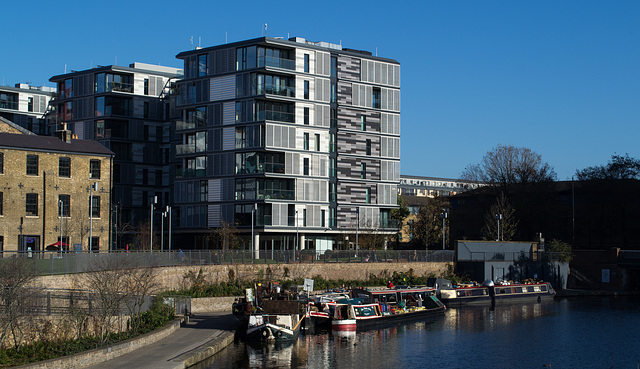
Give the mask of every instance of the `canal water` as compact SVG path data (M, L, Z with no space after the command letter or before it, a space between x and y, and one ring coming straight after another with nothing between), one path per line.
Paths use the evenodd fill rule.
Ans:
M590 297L586 298L570 298L554 301L497 305L493 311L488 307L449 308L443 316L423 321L353 334L323 332L312 334L304 331L295 343L280 346L270 345L253 347L240 341L198 366L197 369L229 368L470 368L640 368L640 299L636 297Z

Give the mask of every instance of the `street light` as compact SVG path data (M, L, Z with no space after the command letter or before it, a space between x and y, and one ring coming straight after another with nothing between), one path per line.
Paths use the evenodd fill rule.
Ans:
M154 206L157 202L157 196L154 196L154 200L150 205L150 250L153 251L153 212Z
M92 245L92 224L94 203L93 198L93 190L97 191L98 187L98 182L93 182L90 188L90 210L89 208L90 216L90 234L89 245L89 249L90 253L93 250Z
M298 217L298 211L296 208L295 213L296 231L296 241L295 246L297 252L299 245L299 236ZM294 259L295 257L295 252L294 254Z
M171 251L171 230L172 226L171 221L171 207L167 205L166 208L166 212L168 215L168 224L169 228L168 233L168 249L170 253Z
M64 213L63 212L63 201L61 200L59 200L60 216L60 248L61 252L63 249L62 245L63 235L63 220L62 218Z
M358 239L359 235L359 217L360 207L357 207L356 210L356 216L357 220L356 229L356 250L355 257L357 257L357 255L359 247Z
M255 203L251 213L252 214L251 223L251 252L255 252L254 247L255 247L254 242L255 239L254 234L254 226L255 222L254 219L254 215L257 210L257 203Z
M443 211L441 214L441 216L443 224L442 228L443 230L442 249L445 250L445 221L448 217L448 213L445 208Z
M163 253L164 249L164 218L168 217L167 216L166 210L161 213L161 250Z
M500 241L501 237L500 236L500 221L502 218L502 214L495 214L496 220L497 218L498 232L497 237L497 241Z

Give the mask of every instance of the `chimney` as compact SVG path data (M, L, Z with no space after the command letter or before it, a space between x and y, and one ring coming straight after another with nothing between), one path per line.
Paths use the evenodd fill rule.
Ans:
M70 142L74 135L72 135L71 131L67 130L67 123L63 122L61 122L60 127L60 129L55 132L55 136L67 143L71 143Z

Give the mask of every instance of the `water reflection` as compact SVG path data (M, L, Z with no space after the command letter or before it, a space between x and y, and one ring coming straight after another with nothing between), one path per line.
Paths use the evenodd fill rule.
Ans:
M240 341L195 368L379 368L396 367L409 368L432 367L455 368L539 368L551 363L554 367L612 367L635 367L640 359L640 318L640 301L632 300L591 298L579 300L504 304L494 308L478 306L447 309L444 316L414 323L361 332L336 332L326 331L313 334L304 331L296 342L283 345L249 346Z

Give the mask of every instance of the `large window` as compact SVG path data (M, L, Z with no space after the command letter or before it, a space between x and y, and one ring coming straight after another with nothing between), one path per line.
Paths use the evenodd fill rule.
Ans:
M19 104L18 102L19 96L18 94L2 92L1 94L0 92L0 108L3 109L7 109L18 110L19 108Z
M256 46L251 46L247 47L243 47L236 50L236 70L240 70L251 69L256 67L257 55L257 50Z
M59 160L59 177L71 178L71 158L67 157L60 157Z
M380 88L374 87L373 86L372 93L372 107L378 109L380 109L381 105L381 92Z
M38 216L38 194L36 193L27 193L25 202L26 206L26 215L29 216Z
M309 158L304 158L303 161L303 175L309 175L310 169Z
M192 109L186 111L186 120L187 126L182 128L190 129L188 128L203 127L207 127L207 108L203 106L204 107L199 107Z
M93 200L90 204L90 208L91 216L94 218L99 218L100 216L100 198L101 197L93 195L95 196L89 198Z
M310 61L309 54L304 54L304 71L305 73L309 73L310 67L309 69Z
M96 159L92 159L91 161L90 159L90 178L93 179L100 179L101 173L101 161Z
M64 99L73 97L73 79L65 79L67 80L58 83L58 91L59 97L60 99Z
M27 155L26 170L26 174L29 175L38 175L38 156L36 155Z
M203 54L198 56L198 76L206 76L208 73L208 58L207 54Z
M304 84L304 91L303 89L304 95L304 99L309 99L310 97L310 85L309 81L306 81L305 79Z
M307 132L304 133L303 144L303 149L305 150L309 150L309 133Z
M124 75L109 73L100 73L96 74L95 81L95 85L94 90L98 93L115 91L133 93L133 75Z
M66 217L70 217L70 195L66 194L61 194L60 196L59 194L58 209L58 216Z
M309 125L310 123L310 111L309 107L304 107L304 119L303 121L305 125Z
M129 116L133 116L133 104L131 98L127 98L115 96L101 96L95 98L95 116L108 116L112 115Z

